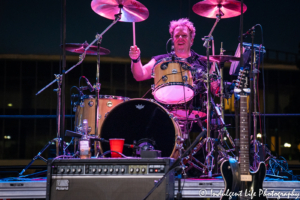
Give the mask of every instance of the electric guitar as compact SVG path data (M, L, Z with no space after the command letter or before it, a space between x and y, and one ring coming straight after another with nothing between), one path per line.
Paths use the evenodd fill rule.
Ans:
M249 148L250 144L248 130L247 103L247 96L250 92L250 88L246 88L247 83L247 79L246 74L248 73L246 69L241 69L238 78L234 91L239 94L240 98L240 150L239 154L240 162L239 166L235 159L229 159L229 161L224 161L221 165L221 171L225 184L225 189L221 200L227 200L231 199L236 200L248 199L261 200L266 200L267 198L263 194L263 183L266 173L266 166L264 162L259 163L258 169L254 172L250 171L249 154Z

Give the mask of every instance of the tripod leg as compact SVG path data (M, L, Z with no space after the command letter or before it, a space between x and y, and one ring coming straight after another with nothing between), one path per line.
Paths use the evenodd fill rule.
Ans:
M52 140L48 142L43 148L30 162L19 174L19 176L23 175L23 174L31 165L37 158L39 158L44 161L47 162L47 160L41 156L40 156L51 144L53 140Z

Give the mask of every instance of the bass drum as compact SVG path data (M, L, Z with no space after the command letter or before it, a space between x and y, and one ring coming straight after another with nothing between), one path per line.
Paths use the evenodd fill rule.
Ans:
M132 144L135 142L151 140L155 142L153 146L155 150L161 150L161 157L168 157L177 158L179 154L176 148L177 141L177 137L181 135L180 127L173 117L160 105L153 100L141 99L132 99L123 103L119 104L111 110L104 120L100 133L100 137L107 140L111 138L124 138L126 144ZM124 146L123 153L127 156L133 156L133 149L130 149ZM103 152L110 150L109 144L101 142Z

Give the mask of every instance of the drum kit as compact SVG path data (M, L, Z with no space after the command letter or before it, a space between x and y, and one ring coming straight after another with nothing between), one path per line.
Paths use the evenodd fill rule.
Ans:
M138 156L138 150L161 150L161 157L170 157L177 158L184 153L184 144L187 143L192 125L196 124L203 130L207 130L207 137L198 142L191 154L182 160L182 164L188 165L186 171L194 167L211 177L212 169L219 161L228 159L229 155L234 149L225 150L223 146L227 145L224 137L228 138L233 148L235 147L233 140L226 129L226 125L224 121L224 100L223 67L225 62L239 61L240 57L223 55L224 51L221 44L221 55L215 55L214 51L209 56L210 42L213 42L212 33L221 18L230 18L241 15L241 2L234 0L207 0L196 3L193 7L193 11L200 16L217 19L208 36L204 37L204 45L207 49L207 56L198 58L202 61L207 61L208 68L206 73L193 71L193 67L186 59L178 58L165 58L156 62L152 70L152 76L154 83L151 88L155 100L139 98L133 99L117 96L99 94L101 85L99 81L100 63L100 55L108 55L110 51L100 46L103 34L107 32L116 22L133 22L133 42L135 46L135 22L145 21L149 15L148 9L138 1L132 0L93 0L91 4L92 10L99 15L114 21L101 34L97 34L95 40L91 43L74 43L64 44L67 51L81 54L79 62L64 73L66 74L81 63L82 63L86 55L94 55L98 56L97 63L96 83L93 87L85 77L87 87L78 87L77 101L72 105L75 113L75 132L95 138L102 138L94 143L94 156L96 157L109 150L109 144L104 142L111 138L125 138L125 143L133 145L126 145L137 148L124 148L123 153L127 156ZM203 88L200 93L202 105L199 109L195 110L188 104L195 98L199 97L199 92L196 88L197 82L202 82ZM213 81L219 82L218 91L213 93L220 98L221 105L216 105L211 96L211 88L210 83ZM200 162L194 155L205 146L205 163ZM60 91L61 75L56 75L56 79L36 94L38 94L54 83L58 83L58 91ZM212 61L218 70L213 74L209 73ZM95 95L84 95L83 90L95 91ZM219 135L214 138L210 136L210 131ZM243 4L243 13L247 10L247 6ZM83 123L86 119L88 123L87 129ZM62 94L58 92L58 103ZM74 145L76 149L77 144L75 139ZM92 45L97 42L97 46Z

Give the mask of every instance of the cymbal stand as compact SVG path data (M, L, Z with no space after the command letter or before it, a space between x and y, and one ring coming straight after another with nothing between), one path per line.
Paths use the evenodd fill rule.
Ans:
M57 138L60 138L60 127L61 117L60 119L61 113L61 89L62 79L62 75L60 74L54 74L55 76L58 87L58 88L53 90L57 92ZM56 156L59 156L59 152L60 142L61 140L59 139L57 140L56 141Z
M219 14L216 15L216 20L208 36L206 37L211 37L214 30L218 22L220 21L222 15L223 17L224 13L220 10L220 6L219 8ZM206 41L206 39L203 45L205 47L209 46L209 41Z
M86 47L84 51L79 57L79 61L65 72L65 75L77 66L81 64L85 58L87 50L104 35L109 29L121 19L121 8L119 13L115 15L115 19L101 34L97 34L96 37L96 39ZM59 74L61 75L56 75L54 76L59 77L59 79L58 83L60 83L58 88L57 91L58 95L57 106L57 118L61 119L60 118L60 114L61 100L61 91L60 87L61 83L61 76L63 75ZM58 78L57 78L51 82L35 94L38 95L57 81ZM56 119L59 121L57 121L59 129L60 130L61 123L60 125L60 120ZM62 138L60 137L60 133L58 130L57 134L57 138ZM99 85L99 91L100 89L100 84L98 84L96 86L97 89ZM56 150L57 155L59 154L58 150ZM100 64L99 65L99 72L100 70ZM101 48L98 48L98 52L99 50ZM100 63L100 58L99 57L99 61ZM99 83L99 78L98 79L98 83ZM99 74L97 74L98 76L99 77Z
M220 66L219 64L220 70L220 74L221 78L220 83L220 102L222 117L222 119L226 119L224 117L224 73L223 75L224 62L220 62ZM223 42L221 42L220 55L224 55L222 54L226 51L223 48Z
M201 39L205 41L204 42L203 46L206 47L207 65L207 151L209 152L211 151L210 140L211 140L210 135L210 93L210 78L209 74L210 72L210 68L209 53L210 45L209 43L212 39L212 34L217 24L220 21L221 17L225 14L220 10L221 6L220 8L219 6L219 14L216 15L216 20L208 36L205 36L205 37ZM206 158L207 168L211 170L208 171L208 176L211 177L212 177L212 160L213 158L209 155L207 155Z
M257 117L259 114L257 111L257 97L256 99L257 93L257 73L259 73L259 71L260 70L256 69L256 57L254 47L254 43L255 29L253 29L251 33L252 42L251 47L251 63L250 82L251 85L251 78L253 83L250 88L252 87L253 95L253 119L253 141L254 149L253 168L256 170L259 164L258 148L257 143L256 136L257 138ZM251 112L251 111L252 110L248 111ZM254 73L254 78L253 76ZM251 99L250 102L251 104Z

